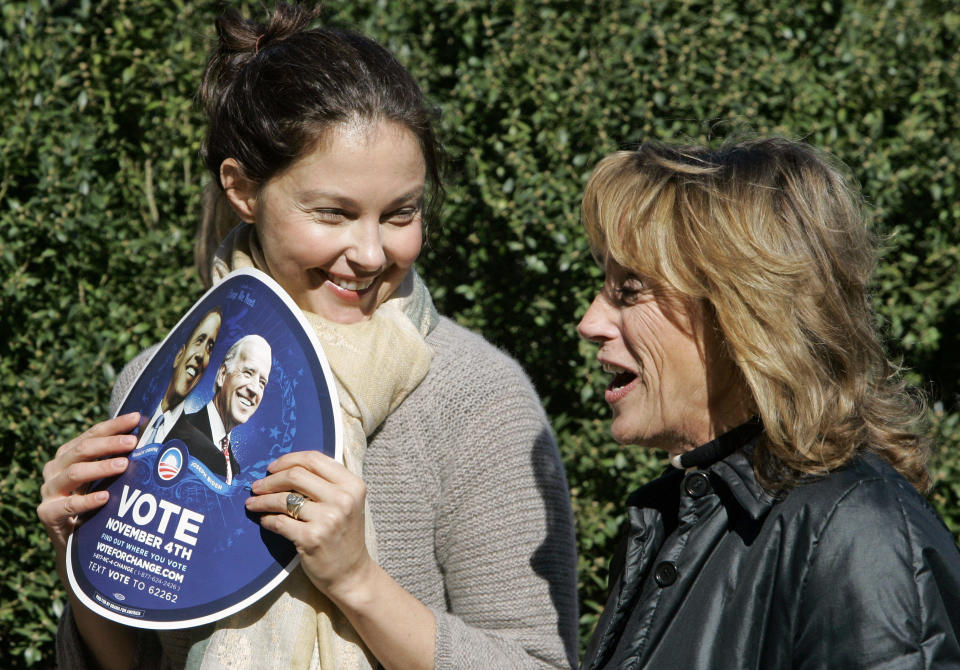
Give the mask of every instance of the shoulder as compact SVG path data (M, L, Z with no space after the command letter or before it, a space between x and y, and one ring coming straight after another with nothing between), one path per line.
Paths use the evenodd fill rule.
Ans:
M197 411L192 413L184 412L177 423L180 424L185 423L191 425L199 430L209 433L210 429L210 420L206 405Z
M776 511L788 533L783 546L795 547L795 581L789 579L797 608L794 638L799 656L807 659L812 667L876 667L909 651L914 657L956 654L958 631L950 602L960 586L960 553L949 531L923 497L885 461L874 455L859 455L849 465L817 481L795 487ZM889 616L891 603L898 609L898 617Z
M429 448L435 466L445 477L461 472L475 477L476 469L493 468L498 464L508 470L531 467L531 461L560 464L552 431L540 401L527 375L515 360L480 336L443 317L427 339L434 353L428 374L416 391L405 400L401 408L405 417L415 416L418 434Z
M513 439L528 443L542 433L549 433L548 422L539 398L529 378L515 360L480 336L443 317L439 324L427 338L434 354L428 374L416 391L404 403L408 409L418 413L434 438L441 440L471 436L472 442L483 437L498 443Z
M931 506L902 475L881 458L873 454L862 454L856 456L848 465L825 476L796 486L777 507L780 515L800 516L814 533L829 531L833 533L862 531L864 524L880 524L886 528L900 528L914 526L925 535L937 536L949 533Z
M167 440L174 439L181 439L189 445L204 444L212 444L209 426L209 421L206 415L206 409L204 408L199 411L191 414L183 413L173 426L167 435Z
M441 317L436 328L428 335L427 340L435 354L434 363L437 368L445 369L454 366L462 367L471 373L483 376L495 376L505 372L525 378L527 377L518 363L508 354L499 349L479 334L459 325L447 317Z
M438 325L426 339L434 352L430 371L425 381L431 390L456 389L458 394L467 394L473 401L486 399L493 401L508 396L515 399L520 395L539 404L533 385L519 363L508 354L495 346L481 336L455 323L443 316Z
M465 515L480 509L498 509L504 504L512 504L532 491L534 495L548 487L559 496L567 496L563 467L550 425L533 386L518 363L485 339L443 317L426 339L434 354L426 377L386 420L370 442L363 466L375 498L397 481L418 482L420 487L429 481L428 504L439 511L439 519L462 503ZM498 498L498 502L466 503L467 497L488 495ZM397 491L395 498L408 493Z
M132 359L125 365L116 379L111 394L110 409L111 415L119 410L120 406L139 375L158 350L160 345L156 344L146 349Z
M786 532L787 538L797 549L805 601L810 606L810 598L821 599L840 588L846 599L860 598L864 593L884 591L904 597L909 593L917 603L917 593L927 581L960 583L960 552L951 533L929 503L893 468L878 456L868 454L855 457L849 465L819 480L795 487L774 510ZM838 575L843 575L843 587L836 586Z

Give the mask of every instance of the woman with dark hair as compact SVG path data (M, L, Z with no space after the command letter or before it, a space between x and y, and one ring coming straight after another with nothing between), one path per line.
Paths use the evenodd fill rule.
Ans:
M960 554L950 533L920 493L929 487L919 399L905 388L878 341L866 289L876 255L863 219L861 197L837 165L807 145L779 138L732 143L717 149L649 144L608 156L597 165L586 187L581 216L592 246L606 273L605 284L578 326L581 335L599 345L598 360L613 377L605 396L613 411L612 432L617 442L665 449L673 467L629 497L626 534L610 569L610 595L581 667L586 669L861 668L960 668Z
M253 266L270 274L292 297L316 331L336 376L345 430L345 467L317 452L293 452L274 461L266 477L253 483L247 506L264 528L291 539L301 556L300 567L269 597L215 624L181 630L137 631L98 617L72 597L58 637L59 663L64 668L388 668L569 668L576 645L575 550L567 488L558 452L538 399L519 366L488 343L437 314L425 286L412 267L421 247L424 224L436 210L440 199L440 151L432 130L432 114L412 76L380 45L353 32L309 27L316 13L280 3L267 24L253 24L232 11L217 21L219 44L210 57L200 92L210 125L202 154L217 184L198 243L203 274L215 282L234 269ZM44 469L43 501L37 511L55 544L62 578L66 540L79 515L105 504L105 492L83 494L83 484L125 470L138 415L103 422L61 447ZM150 356L149 350L125 367L114 390L114 409ZM238 224L222 241L215 228L225 212ZM304 496L292 510L286 499L292 490Z

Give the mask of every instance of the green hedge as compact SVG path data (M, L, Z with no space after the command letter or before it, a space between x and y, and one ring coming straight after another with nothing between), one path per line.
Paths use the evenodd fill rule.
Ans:
M553 421L568 470L579 532L583 638L589 633L603 599L605 573L626 492L658 471L660 460L639 449L621 449L608 438L601 390L607 381L573 328L600 279L578 228L578 198L593 163L625 142L648 138L706 141L744 130L801 137L832 151L852 167L872 204L872 225L887 236L889 248L874 285L874 299L890 348L932 396L936 442L934 502L955 532L960 531L960 410L958 402L960 303L960 141L955 127L960 115L960 13L953 2L926 0L663 2L658 0L502 1L395 0L391 2L329 0L328 19L358 28L384 42L409 66L442 111L441 134L454 158L446 209L420 264L441 308L519 357L534 379ZM0 518L0 667L52 667L54 626L65 597L53 570L51 547L35 517L41 466L59 444L106 414L110 386L124 361L161 337L202 290L189 262L204 175L197 154L202 123L193 99L216 10L215 3L184 0L10 0L0 7L0 373L0 448L10 465L2 472Z

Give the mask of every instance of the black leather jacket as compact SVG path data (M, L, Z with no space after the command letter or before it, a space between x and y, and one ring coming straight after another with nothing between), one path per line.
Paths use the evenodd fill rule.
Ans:
M641 668L679 670L767 669L960 668L960 551L936 512L895 470L875 455L862 455L831 475L796 487L778 501L763 492L753 475L749 445L700 470L671 470L633 494L628 501L628 529L611 569L611 593L581 666L584 670Z

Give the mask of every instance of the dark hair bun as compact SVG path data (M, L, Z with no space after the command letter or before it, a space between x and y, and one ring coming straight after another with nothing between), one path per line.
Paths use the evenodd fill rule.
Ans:
M276 6L267 24L244 18L236 9L229 9L216 19L215 24L218 42L210 57L199 91L201 102L208 113L216 105L228 88L232 87L239 71L265 49L307 28L320 16L321 8L319 4L310 9L298 5L280 2Z

